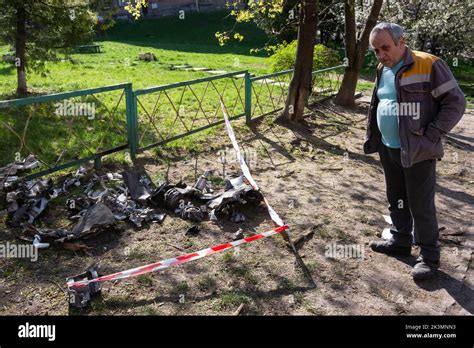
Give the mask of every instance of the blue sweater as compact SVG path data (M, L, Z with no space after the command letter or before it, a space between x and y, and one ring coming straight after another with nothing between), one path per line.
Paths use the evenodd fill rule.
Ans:
M397 72L403 64L403 59L398 64L391 68L384 67L381 76L377 91L377 96L379 100L377 111L377 124L382 136L382 141L385 146L392 148L400 148L400 142L398 125L397 104L397 95L395 87L395 77Z

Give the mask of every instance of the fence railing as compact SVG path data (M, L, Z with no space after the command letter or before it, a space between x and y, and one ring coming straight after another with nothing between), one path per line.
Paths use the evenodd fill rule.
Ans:
M246 70L133 91L131 83L108 86L0 102L0 167L29 154L34 155L44 165L25 178L30 179L93 160L98 168L103 156L127 150L133 159L137 153L198 133L206 137L212 128L224 122L220 109L220 99L224 101L230 120L245 117L248 124L252 119L273 113L283 108L293 69L261 76L253 77ZM345 65L314 71L311 98L318 100L333 95L339 87Z
M136 150L140 152L210 128L223 123L221 112L220 100L223 99L231 120L245 116L245 78L238 78L248 76L247 70L219 75L139 90L134 92L138 120L137 133L137 145Z
M287 91L292 77L293 69L250 78L251 86L251 93L247 102L252 106L251 117L263 116L273 113L282 109L285 103ZM313 71L312 76L312 86L309 98L316 99L323 99L333 95L339 88L341 82L341 78L345 65L341 65L329 68Z
M102 157L128 148L133 130L133 120L130 116L133 99L131 82L108 86L5 101L0 101L0 167L32 153L39 160L42 165L38 170L34 170L26 179L31 179L37 177L93 160L98 167Z

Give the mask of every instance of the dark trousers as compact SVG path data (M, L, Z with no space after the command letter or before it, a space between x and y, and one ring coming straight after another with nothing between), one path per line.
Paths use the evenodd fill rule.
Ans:
M425 260L438 261L440 256L438 222L437 221L435 203L436 167L436 160L428 160L417 163L408 168L403 168L400 161L400 149L393 149L381 144L379 150L380 159L384 170L385 177L387 198L389 203L389 210L393 225L391 229L392 235L392 240L395 244L408 246L412 244L412 229L414 233L414 241L420 248L420 254Z

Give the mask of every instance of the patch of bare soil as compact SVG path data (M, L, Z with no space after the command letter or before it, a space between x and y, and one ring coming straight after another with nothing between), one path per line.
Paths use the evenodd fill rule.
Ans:
M316 289L310 286L282 237L278 235L254 242L235 249L159 272L121 281L103 283L102 296L93 300L89 309L69 314L99 315L315 315L446 314L463 315L474 314L474 278L472 254L474 231L472 219L474 198L472 166L473 160L474 118L472 109L445 141L445 158L438 163L437 205L442 249L442 265L435 279L415 283L409 273L419 251L414 247L412 257L396 258L372 252L367 245L370 240L378 238L386 224L382 216L388 213L382 169L377 155L366 156L362 152L366 123L367 99L362 97L356 110L348 111L334 106L330 101L312 106L305 126L291 129L274 124L270 116L248 128L241 122L234 122L234 128L255 179L271 204L289 226L292 240L299 240L297 247L316 284ZM53 247L41 251L37 262L19 259L2 259L0 267L0 314L66 315L70 312L64 290L66 277L83 272L90 264L98 263L102 275L154 262L229 241L240 227L248 237L251 233L266 231L273 226L263 204L257 207L248 206L242 211L248 219L243 223L233 223L224 218L216 223L208 221L200 223L201 233L190 237L184 234L193 224L170 213L162 224L148 224L139 230L124 222L83 242L88 248L76 251ZM135 170L146 171L155 181L167 177L173 183L182 180L190 185L205 169L214 169L214 179L217 189L222 183L223 172L236 175L239 171L235 162L222 165L222 154L227 153L227 163L232 159L232 150L224 128L218 135L208 140L205 150L193 155L164 149L160 160L151 153L141 154L135 164ZM355 257L327 258L329 247L337 245L353 246ZM50 208L43 219L60 221L66 216L63 207ZM6 228L0 235L2 242L14 240L14 233Z

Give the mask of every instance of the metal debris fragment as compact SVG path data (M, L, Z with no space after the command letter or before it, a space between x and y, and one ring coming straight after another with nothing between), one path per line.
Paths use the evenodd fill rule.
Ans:
M34 238L33 242L33 246L38 249L48 248L51 245L48 243L43 243L42 244L40 235L35 235Z
M235 210L232 214L231 219L232 222L237 223L242 222L246 220L245 216L241 213L235 212Z
M151 195L151 183L146 176L139 176L137 173L129 171L124 171L122 174L124 182L130 192L131 198L135 201L145 202Z
M17 183L17 188L6 193L7 208L5 212L9 215L7 222L13 227L19 227L29 234L34 244L44 248L49 243L62 243L80 239L101 231L105 231L117 221L128 220L137 227L142 227L144 223L162 223L167 214L155 210L159 208L171 210L183 219L199 223L207 218L212 221L216 221L226 214L231 221L237 223L245 221L246 217L236 209L240 204L257 203L262 200L262 195L251 186L244 176L229 178L225 181L225 190L221 192L214 192L210 179L211 171L207 170L201 175L192 187L180 182L176 184L164 183L155 186L148 176L130 171L120 173L107 173L101 176L94 173L88 176L85 167L80 167L76 172L65 178L59 186L55 186L52 179L44 180L38 179ZM66 205L71 214L69 218L77 222L70 227L55 229L39 229L34 226L35 221L47 208L50 201L61 196L67 196L71 188L82 188L83 194L77 198L77 189L74 190L74 198L68 197Z
M35 157L35 156L31 154L21 161L16 161L5 166L0 168L0 178L6 178L11 176L17 174L18 171L25 171L30 170L36 168L40 165L40 163Z
M89 304L92 297L99 294L101 290L101 284L98 282L92 282L86 286L79 289L73 288L68 286L69 305L74 307L83 308ZM83 280L90 280L98 278L98 273L94 268L89 268L86 272L72 277L68 277L66 280L68 284Z
M237 240L242 239L244 238L244 234L242 229L240 228L233 234L232 238L234 241Z
M221 212L230 214L232 221L236 222L245 221L245 216L234 212L233 207L238 204L245 204L249 202L254 203L260 202L263 198L262 194L258 191L254 190L252 186L247 182L244 176L228 179L225 182L225 192L218 197L208 202L208 208L214 210L214 214Z
M77 223L71 230L63 229L51 229L45 230L35 229L41 238L42 239L49 240L55 242L61 242L81 239L102 229L109 226L115 222L115 218L109 208L102 203L96 203L83 214Z

